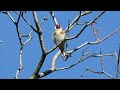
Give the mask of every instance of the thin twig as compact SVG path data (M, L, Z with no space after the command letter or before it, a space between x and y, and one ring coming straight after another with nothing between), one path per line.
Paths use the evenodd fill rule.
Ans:
M18 24L20 20L20 16L21 17L19 14L16 24L18 25ZM22 13L20 10L20 15Z
M93 12L94 11L86 11L82 13L81 16L84 16Z
M110 34L104 38L100 40L98 41L100 42L95 41L97 42L86 42L83 44L74 49L70 51L67 52L70 53L74 53L72 52L76 51L85 46L88 45L98 44L102 42L116 33L120 30L120 28L118 28L118 29L114 31Z
M116 79L118 79L119 71L119 65L120 53L120 43L119 46L119 51L118 56L115 52L116 58Z
M91 24L94 34L94 36L97 42L99 41L99 37L98 37L96 29L94 27L94 23L92 23L92 26Z
M85 58L81 57L80 58L78 61L71 65L66 67L60 68L56 68L57 72L59 70L63 70L71 68L81 62L91 57L92 55L91 54L86 57Z
M104 65L103 64L102 57L100 57L100 62L102 71L104 71ZM102 55L102 50L100 48L100 55Z
M114 34L118 31L120 30L120 27L107 36L99 41L100 42L104 41L105 40Z
M24 45L28 43L33 37L31 35L33 31L33 29L27 36L30 38L25 42L23 43Z
M65 32L68 33L77 23L81 16L81 12L79 13L78 13L77 17L70 23L72 24L69 24L67 28L66 27Z
M104 73L104 74L113 79L116 79L114 77L107 73L108 72L103 71Z
M16 74L15 79L18 79L19 72L23 69L22 60L22 53L23 47L22 45L20 49L19 62L20 66L17 71Z
M87 70L94 73L100 74L104 74L113 79L115 78L109 74L108 73L104 71L104 67L102 59L103 55L104 56L106 55L102 54L101 48L100 50L100 55L97 56L100 56L100 59L101 71L96 71L91 69L87 67L86 70ZM111 54L106 54L109 55Z
M36 32L37 32L35 28L31 25L29 21L25 18L24 17L23 15L19 14L16 12L14 12L18 15L22 15L21 16L23 19L28 25L29 26Z
M55 26L56 25L58 24L57 20L53 11L50 11L50 13L54 22Z
M16 22L8 12L6 12L6 13L10 19L11 19L14 24L16 23Z
M93 70L88 67L85 69L91 72L99 74L103 74L103 71L100 72L98 71Z
M22 61L22 54L24 45L26 44L32 39L31 34L33 31L33 30L27 35L25 36L28 37L29 37L29 39L23 43L22 40L22 35L21 34L18 26L20 19L22 11L20 11L19 15L18 13L18 18L16 22L15 21L11 15L7 12L6 13L10 19L11 19L14 24L15 24L18 37L20 44L20 51L19 55L20 53L19 58L19 63L20 65L16 73L15 78L18 79L18 76L20 72L23 68ZM24 35L23 37L25 37ZM23 15L22 14L22 16L23 16Z
M102 71L98 72L98 71L93 70L87 67L86 70L87 70L94 73L99 74L104 74L109 77L113 79L114 79L114 77L107 73L108 72Z
M40 21L40 25L44 23L44 21L48 20L45 16L42 21L41 23Z
M77 38L85 29L87 27L93 23L99 18L101 17L99 16L101 16L106 12L104 11L99 15L95 18L95 19L88 23L82 28L78 34L72 37L65 39L67 40L71 40Z
M67 33L77 24L79 23L77 23L81 16L82 16L92 13L92 11L85 11L85 12L81 14L81 10L80 12L79 10L80 14L79 12L77 16L71 23L72 24L69 24L67 28L65 30L66 34Z

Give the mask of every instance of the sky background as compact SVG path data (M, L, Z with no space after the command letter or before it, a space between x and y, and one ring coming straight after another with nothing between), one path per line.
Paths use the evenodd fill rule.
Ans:
M19 66L19 52L20 46L15 26L12 21L8 18L8 16L2 13L0 13L0 41L3 41L3 43L0 43L0 48L3 50L0 50L0 78L3 79L13 79ZM101 71L100 64L100 58L96 57L98 58L93 57L95 58L90 58L84 61L69 69L65 70L57 71L52 73L47 76L46 76L41 79L108 79L110 78L105 75L103 73L103 75L92 73L88 71L85 72L86 67L88 67L92 69L97 71ZM87 48L86 52L89 51L92 53L99 53L101 47L103 55L104 54L110 54L114 51L118 52L119 45L118 42L120 42L120 31L119 31L111 37L106 40L103 42L97 45L88 45L75 52L66 62L62 61L61 55L58 59L56 63L57 67L62 67L70 65L78 60L82 54L82 51ZM34 71L38 63L41 56L41 49L39 43L38 37L36 33L32 33L32 35L31 35L33 38L29 43L24 46L23 53L23 65L24 67L19 74L19 78L22 79L29 78ZM111 33L115 30L120 27L120 22L119 18L120 16L120 12L118 11L108 11L100 17L97 21L98 24L95 25L96 29L100 29L99 35L100 39L104 38L106 36ZM49 50L55 46L55 45L52 39L52 35L54 28L54 23L49 12L47 11L39 11L41 12L37 12L38 16L39 22L42 21L44 16L48 19L48 20L44 22L41 26L43 32L43 36L46 49ZM82 44L86 42L95 41L93 33L93 31L90 26L86 28L86 30L76 39L72 40L68 42L68 46L69 50L71 50ZM70 22L77 16L78 12L74 11L55 11L55 15L57 19L58 23L60 23L63 29L67 28L68 23L68 19ZM104 67L105 71L109 73L110 75L115 76L116 74L115 66L116 60L114 56L104 56L103 59ZM58 50L58 48L51 53L47 56L45 61L40 72L42 72L48 70L51 66L52 59ZM32 29L21 19L19 24L19 28L20 30L22 35L25 35L29 33ZM98 15L101 13L99 11L95 11L95 12L86 16L83 16L78 22L80 23L85 22L89 22ZM68 37L70 37L76 35L81 29L84 25L77 25L69 32ZM27 11L25 15L26 19L35 27L34 21L33 18L31 11ZM12 12L10 12L11 16L16 19L16 15ZM24 37L23 41L27 40ZM83 77L80 76L83 75Z

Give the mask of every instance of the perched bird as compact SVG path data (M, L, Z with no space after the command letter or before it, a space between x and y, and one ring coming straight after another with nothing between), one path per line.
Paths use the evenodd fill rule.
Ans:
M53 39L55 44L59 46L58 47L62 54L62 56L64 60L64 56L65 56L65 51L64 51L65 41L62 40L65 40L66 36L65 32L63 31L62 27L60 26L60 24L57 24L54 29L54 32L53 32ZM62 41L63 41L63 42ZM61 42L62 42L62 43ZM61 44L60 44L61 43ZM59 45L58 44L59 44Z

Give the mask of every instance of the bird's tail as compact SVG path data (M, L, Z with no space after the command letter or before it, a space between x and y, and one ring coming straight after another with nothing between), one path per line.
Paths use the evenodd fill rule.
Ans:
M64 50L62 53L62 57L63 61L65 61L66 53Z

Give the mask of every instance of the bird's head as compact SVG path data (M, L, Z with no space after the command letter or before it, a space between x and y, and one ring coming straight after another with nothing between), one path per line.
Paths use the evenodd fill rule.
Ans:
M57 24L56 27L56 29L60 29L61 28L60 24Z
M59 25L61 24L56 24L55 29L56 30L61 30L63 28Z

